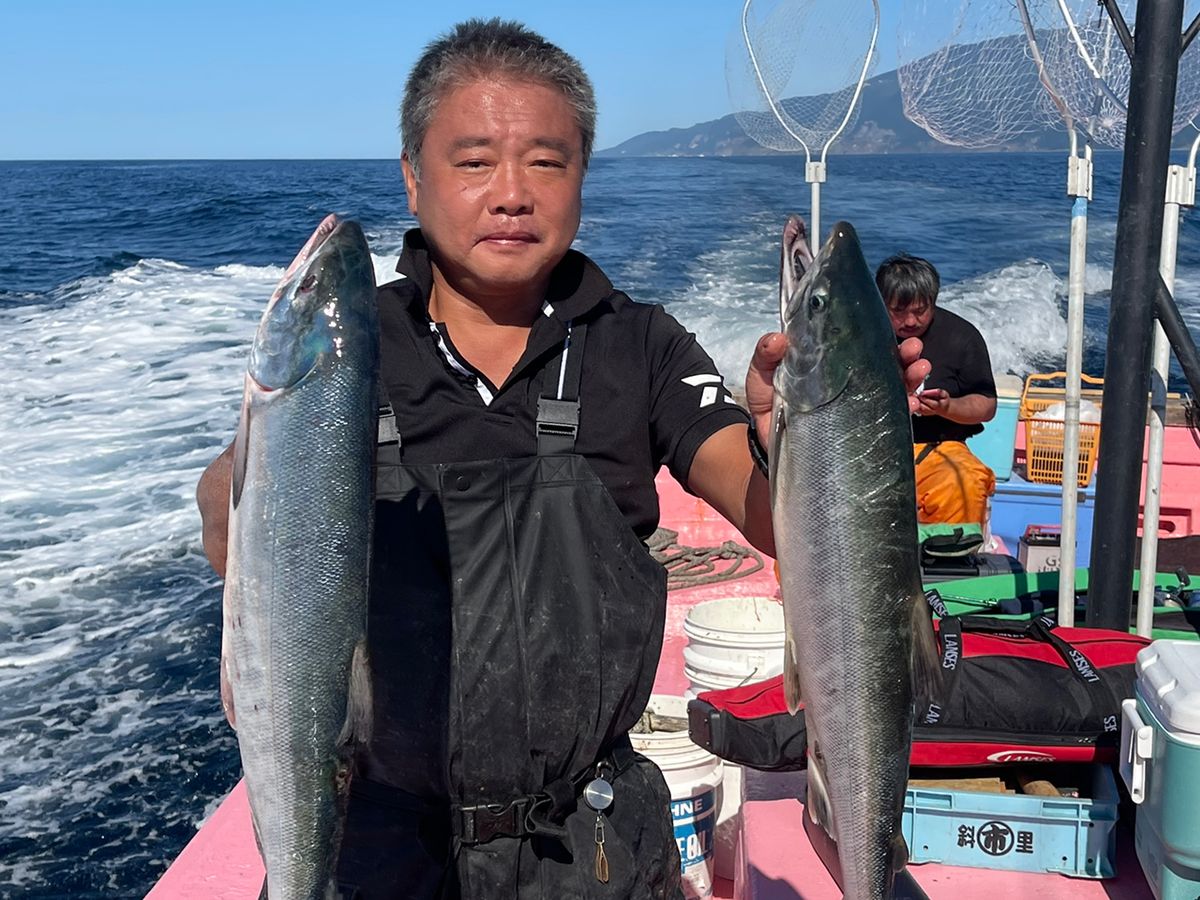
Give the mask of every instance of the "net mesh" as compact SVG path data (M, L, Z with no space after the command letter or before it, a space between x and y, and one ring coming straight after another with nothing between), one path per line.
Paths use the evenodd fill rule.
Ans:
M1061 118L1046 100L1028 44L1024 25L1013 0L960 0L949 15L946 0L914 0L903 5L898 44L900 63L897 73L906 116L938 140L946 144L973 149L1002 146L1021 135L1061 126Z
M844 0L838 4L811 0L748 0L729 36L726 58L726 80L731 106L742 129L757 143L772 150L819 152L831 141L850 111L846 130L853 126L858 109L850 110L861 73L871 49L876 17L875 4L869 0Z
M1077 126L1097 145L1123 148L1131 68L1129 59L1109 15L1092 0L1025 0L1049 81ZM1175 134L1185 128L1200 112L1200 45L1193 43L1180 59L1173 127ZM1131 30L1135 29L1136 3L1131 0L1119 0L1118 5ZM1193 0L1186 4L1184 22L1190 21L1200 7L1200 0Z

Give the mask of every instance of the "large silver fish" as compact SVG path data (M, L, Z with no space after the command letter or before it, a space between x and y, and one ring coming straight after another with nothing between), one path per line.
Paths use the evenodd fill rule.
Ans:
M900 827L912 734L915 684L933 684L940 664L920 580L911 425L893 331L852 226L840 221L814 261L800 219L791 216L784 230L781 275L781 315L789 346L776 374L771 482L775 539L779 558L787 637L784 680L789 710L805 707L808 750L808 811L837 844L844 895L851 900L891 898L895 876L908 859Z
M249 358L240 423L234 453L224 605L223 677L232 692L233 712L255 830L266 869L269 897L290 900L332 897L354 745L367 739L370 715L365 649L378 360L378 329L372 259L360 226L329 217L320 225L277 288L263 316Z

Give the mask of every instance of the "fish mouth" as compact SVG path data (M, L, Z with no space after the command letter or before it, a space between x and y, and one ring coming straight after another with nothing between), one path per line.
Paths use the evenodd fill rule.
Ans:
M780 287L780 323L786 327L788 306L795 295L805 274L813 266L814 258L809 245L807 229L802 218L793 214L788 217L783 230L781 250Z
M812 266L812 252L809 247L809 229L805 227L804 220L797 215L787 216L784 226L784 238L780 249L779 272L779 313L780 323L787 324L787 307L796 293L805 274Z
M287 268L280 282L281 286L287 282L297 270L305 264L312 256L316 254L325 243L343 223L339 221L336 215L331 213L325 217L317 227Z

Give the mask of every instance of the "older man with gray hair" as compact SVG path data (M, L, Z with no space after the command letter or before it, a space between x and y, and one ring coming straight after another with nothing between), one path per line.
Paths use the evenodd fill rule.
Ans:
M659 522L654 476L664 464L692 492L707 500L762 550L773 552L767 481L748 449L770 420L772 374L785 347L782 334L760 339L746 380L751 416L732 400L708 354L661 306L635 303L571 245L580 223L582 184L592 150L596 111L591 84L575 59L516 22L470 20L429 45L410 73L402 106L403 172L410 210L421 226L406 235L397 280L379 287L383 391L368 632L375 712L372 740L357 762L339 874L343 896L370 900L413 897L674 898L681 896L680 868L665 783L656 766L632 751L627 734L647 704L661 648L665 617L665 575L643 544ZM218 572L224 569L229 451L207 470L199 488L206 548ZM920 348L904 349L911 364Z

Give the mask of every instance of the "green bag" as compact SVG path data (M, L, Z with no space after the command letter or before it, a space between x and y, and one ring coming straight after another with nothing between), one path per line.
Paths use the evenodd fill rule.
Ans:
M918 525L918 540L922 558L941 559L963 557L978 553L984 544L984 539L981 525L973 523L935 523Z

